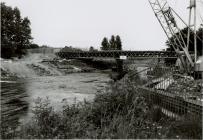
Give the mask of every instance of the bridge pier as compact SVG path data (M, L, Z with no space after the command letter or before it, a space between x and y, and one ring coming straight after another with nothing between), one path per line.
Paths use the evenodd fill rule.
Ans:
M119 80L123 78L125 76L126 72L125 70L124 72L123 63L124 60L119 58L116 58L116 68L117 76L113 78L116 80Z
M119 58L116 59L117 71L119 73L123 73L123 60Z

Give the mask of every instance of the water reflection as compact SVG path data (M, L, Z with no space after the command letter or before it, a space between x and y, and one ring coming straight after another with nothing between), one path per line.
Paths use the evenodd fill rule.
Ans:
M105 89L107 84L110 79L107 74L99 73L72 73L74 74L69 74L65 76L43 76L28 78L24 78L18 79L16 78L2 79L1 88L1 108L2 126L3 128L10 127L17 128L15 127L19 125L19 121L21 123L27 122L32 116L32 108L34 105L35 100L39 97L43 99L49 98L51 104L55 110L60 110L62 106L62 100L66 100L70 104L76 101L91 100L94 98L95 94Z
M26 92L25 85L25 81L23 80L18 79L14 78L4 79L1 78L1 123L2 131L7 128L11 128L15 129L18 126L20 118L25 115L28 111L29 105L26 99L28 96Z

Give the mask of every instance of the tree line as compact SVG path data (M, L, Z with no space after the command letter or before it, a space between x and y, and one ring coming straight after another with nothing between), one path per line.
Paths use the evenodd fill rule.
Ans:
M102 45L101 50L122 50L122 44L120 36L118 34L116 37L113 35L112 35L110 40L109 41L107 37L104 37L101 44L101 47Z

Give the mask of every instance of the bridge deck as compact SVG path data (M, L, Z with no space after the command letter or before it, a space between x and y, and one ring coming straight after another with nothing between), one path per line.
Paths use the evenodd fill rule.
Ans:
M80 52L58 52L57 55L62 58L68 58L66 59L77 58L87 58L102 57L106 57L119 58L119 56L125 56L129 58L135 58L133 57L140 58L176 58L178 57L176 53L175 52L163 51L98 51L92 52L86 51L82 51Z

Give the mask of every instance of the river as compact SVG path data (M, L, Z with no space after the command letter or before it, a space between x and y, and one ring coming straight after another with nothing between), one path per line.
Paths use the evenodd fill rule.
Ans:
M1 76L1 109L2 127L13 127L14 129L22 123L29 121L32 117L32 110L36 100L40 98L43 100L48 99L51 106L53 106L56 111L61 109L64 102L68 104L85 100L89 101L93 100L95 94L99 93L105 90L110 80L109 74L99 71L84 73L79 72L75 73L70 73L66 74L62 73L57 67L53 67L53 65L48 65L45 63L41 63L45 56L37 55L32 55L25 58L25 59L13 61L9 60L1 60L1 70L4 70L5 74L7 72L11 75ZM138 68L136 64L133 69L137 69L138 71L142 71L146 67L139 67ZM142 78L146 77L145 73ZM76 71L79 69L77 67Z
M64 75L44 76L19 77L11 77L13 76L5 77L1 77L1 110L2 126L7 127L16 127L30 119L31 119L32 115L32 110L34 105L37 98L48 99L50 102L51 106L53 106L55 110L60 110L62 106L64 101L69 104L71 104L74 102L82 101L85 99L90 101L94 98L95 94L104 91L110 80L109 75L105 73L99 72L94 72L90 73L72 73ZM14 63L10 65L15 65ZM21 73L22 75L22 70Z

